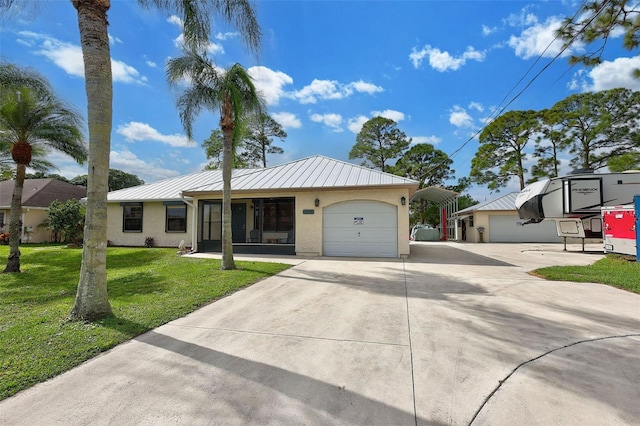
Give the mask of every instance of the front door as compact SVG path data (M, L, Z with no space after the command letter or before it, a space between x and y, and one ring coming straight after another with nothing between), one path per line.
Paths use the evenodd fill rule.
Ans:
M246 203L232 203L232 239L233 243L246 243Z
M200 201L200 231L198 237L198 250L202 252L221 252L222 248L222 204L218 201Z

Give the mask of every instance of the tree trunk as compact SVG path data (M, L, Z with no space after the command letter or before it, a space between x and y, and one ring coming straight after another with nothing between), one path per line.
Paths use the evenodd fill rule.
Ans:
M9 273L20 272L20 250L19 250L21 234L21 223L22 205L21 201L22 197L26 170L26 164L18 163L12 198L10 215L9 234L9 242L10 250L7 263L3 273Z
M110 0L71 0L77 12L84 63L88 111L89 143L87 197L82 263L75 303L70 314L71 318L86 320L91 320L110 315L111 311L107 291L106 257L107 239L107 201L110 146L110 138L112 123L112 79L110 50L107 29L107 14L110 4Z
M223 204L222 227L222 262L221 269L226 270L231 270L236 268L233 256L232 235L231 189L232 165L233 161L232 157L233 127L233 112L230 105L226 103L222 107L221 128L223 132L223 158L222 162L223 186Z

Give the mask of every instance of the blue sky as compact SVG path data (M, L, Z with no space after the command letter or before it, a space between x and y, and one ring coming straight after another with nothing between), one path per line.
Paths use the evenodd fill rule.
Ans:
M210 53L220 67L238 62L248 69L268 103L269 113L283 125L288 134L286 142L276 142L286 153L269 158L269 166L318 154L350 162L348 154L363 123L377 114L392 118L414 143L428 142L452 156L457 177L467 176L478 145L473 135L524 88L523 92L506 109L544 109L576 92L624 87L640 91L640 84L630 77L630 69L640 68L640 58L620 48L620 38L608 42L604 63L596 68L570 67L565 56L553 61L560 48L553 35L563 17L575 14L580 3L569 1L274 1L260 0L256 4L263 37L260 54L249 53L236 33L218 19L214 24ZM166 82L164 66L168 58L178 56L181 27L179 18L139 7L134 0L113 0L109 16L114 78L114 93L111 167L133 173L149 182L201 170L207 161L200 145L218 125L218 116L204 112L196 121L194 142L186 140L175 105L176 94ZM37 1L37 8L2 21L0 33L0 55L3 60L37 69L49 79L56 91L86 115L83 69L75 11L68 0ZM70 178L87 171L56 153L50 158L59 168L59 173ZM469 191L479 201L491 196L487 188L475 187ZM548 64L547 68L525 90L525 86Z

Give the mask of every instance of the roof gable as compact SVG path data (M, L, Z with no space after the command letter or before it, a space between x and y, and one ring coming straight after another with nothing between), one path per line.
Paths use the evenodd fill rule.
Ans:
M418 182L413 180L321 156L315 156L267 168L251 169L234 169L232 176L232 190L241 191L324 188L348 188L368 186L397 186L417 188ZM189 195L211 192L221 192L223 183L221 170L205 171L112 192L108 196L109 201L157 200L180 199L182 193Z

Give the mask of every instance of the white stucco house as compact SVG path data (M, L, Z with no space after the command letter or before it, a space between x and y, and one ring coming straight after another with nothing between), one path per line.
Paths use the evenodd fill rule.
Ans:
M541 223L522 226L523 220L519 218L515 206L515 199L519 192L514 192L500 196L495 199L484 202L459 211L454 214L457 224L457 241L481 242L544 243L558 243L563 241L558 235L554 221L542 221ZM480 229L484 230L481 237Z
M260 169L235 169L232 178L232 203L233 253L282 254L313 256L404 257L409 256L409 200L419 186L416 181L321 156L315 156L276 166ZM111 244L122 246L142 246L147 237L153 237L156 246L177 247L182 239L197 252L221 252L222 196L222 175L220 170L200 172L108 193L108 238Z

